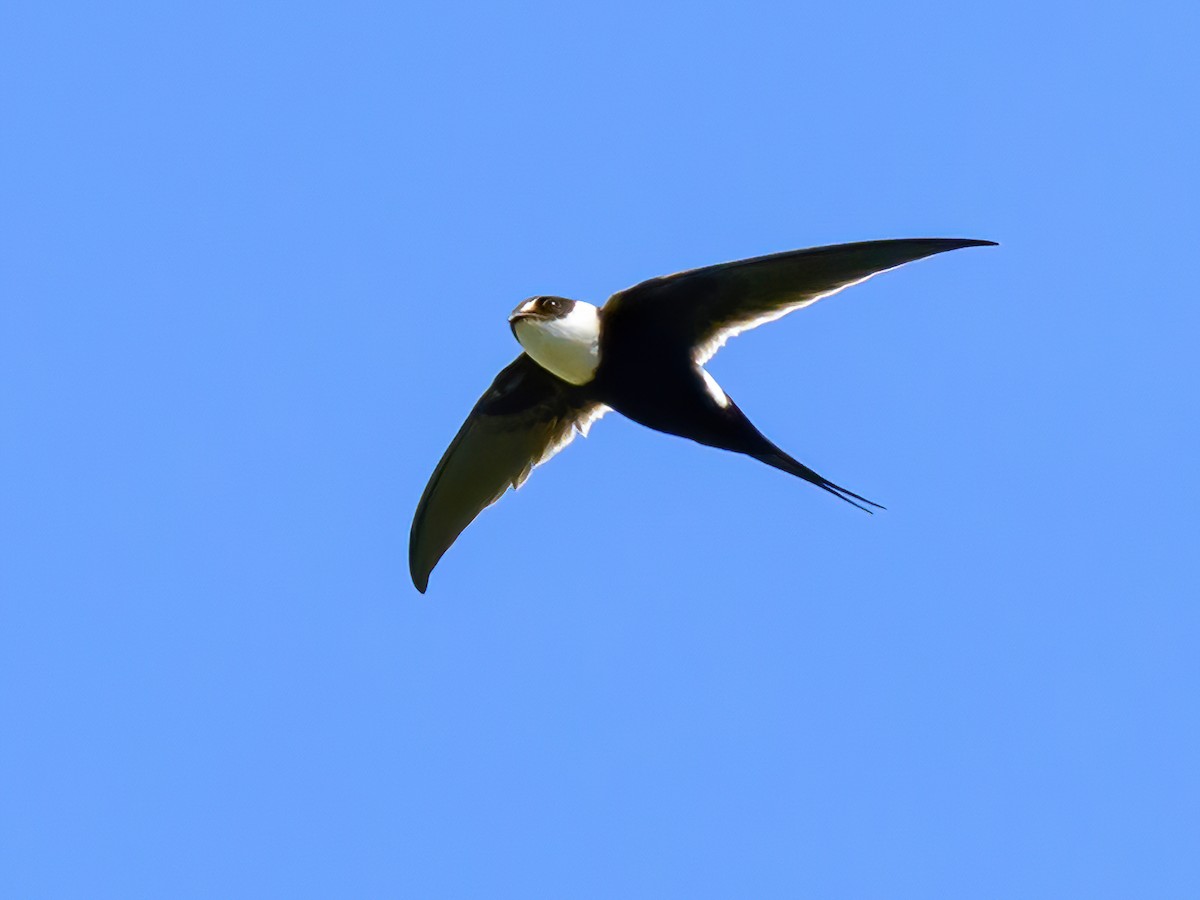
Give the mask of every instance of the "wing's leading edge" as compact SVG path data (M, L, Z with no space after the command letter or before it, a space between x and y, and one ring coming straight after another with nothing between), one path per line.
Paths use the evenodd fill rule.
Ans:
M688 346L697 365L706 362L729 338L764 323L772 321L874 275L935 254L966 247L995 245L986 240L929 238L870 241L796 250L690 270L645 281L613 296L603 308L606 321L621 321L625 328L654 332L669 344Z

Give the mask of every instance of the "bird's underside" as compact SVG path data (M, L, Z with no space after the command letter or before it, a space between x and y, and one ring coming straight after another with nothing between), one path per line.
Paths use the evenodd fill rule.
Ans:
M877 505L827 480L782 451L760 433L701 366L732 336L801 308L881 272L941 252L993 242L961 239L906 239L838 245L782 253L682 272L644 282L612 296L603 308L555 297L535 297L518 307L509 321L526 351L501 372L470 413L434 471L417 508L410 536L410 569L415 586L423 593L436 562L480 511L525 481L532 469L551 457L611 408L651 428L752 457L812 483L862 509Z
M595 396L612 409L649 428L689 439L702 444L746 455L807 481L868 512L864 504L878 508L882 507L830 481L797 461L764 436L720 386L697 365L686 359L674 367L660 365L658 358L650 354L638 354L633 362L623 367L620 376L611 377L602 362L595 381Z

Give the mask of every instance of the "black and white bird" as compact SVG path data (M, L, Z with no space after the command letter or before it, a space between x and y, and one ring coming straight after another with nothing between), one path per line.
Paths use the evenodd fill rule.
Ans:
M898 239L817 247L736 261L651 279L613 295L603 306L552 296L538 296L522 302L508 318L523 353L502 371L474 407L434 471L417 507L410 535L409 564L415 587L424 593L433 567L469 523L508 489L521 487L533 468L549 459L611 409L647 427L754 458L805 480L864 510L876 504L829 481L782 451L759 431L702 366L733 336L808 305L881 272L937 253L995 242L966 239Z

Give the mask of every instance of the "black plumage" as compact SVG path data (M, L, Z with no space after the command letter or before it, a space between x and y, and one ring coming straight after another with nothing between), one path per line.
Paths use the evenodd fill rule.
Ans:
M417 508L410 537L410 570L416 587L423 592L435 563L476 515L511 487L519 487L534 467L550 457L609 408L651 428L752 457L812 483L858 507L879 506L831 482L791 457L764 437L701 367L729 337L791 312L881 272L941 252L993 242L966 239L908 239L845 244L781 253L692 270L646 281L612 296L598 314L598 365L582 385L565 381L525 352L500 373L472 411L435 470ZM541 296L525 302L513 315L514 329L523 318L552 323L577 313L577 301Z

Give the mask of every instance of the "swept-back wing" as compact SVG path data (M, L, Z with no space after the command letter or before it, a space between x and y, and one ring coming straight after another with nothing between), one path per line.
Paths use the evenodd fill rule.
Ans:
M648 280L612 296L604 308L605 324L621 322L623 332L641 333L666 346L688 346L697 365L705 363L731 337L797 310L879 273L931 255L965 247L995 245L989 241L966 239L899 239L842 244L792 251L700 268Z
M414 585L424 593L431 571L457 537L483 509L497 501L508 488L519 488L533 469L570 443L577 431L586 435L588 427L608 409L586 398L582 391L547 372L524 353L500 373L486 393L480 398L446 451L430 479L415 514L410 535L409 562Z

